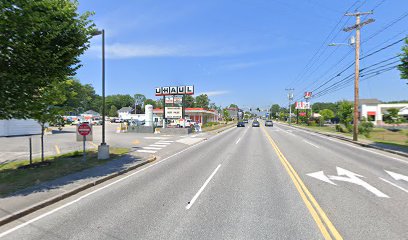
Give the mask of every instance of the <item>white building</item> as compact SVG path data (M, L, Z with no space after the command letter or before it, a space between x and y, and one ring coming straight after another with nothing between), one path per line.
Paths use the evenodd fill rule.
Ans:
M398 114L403 117L408 118L408 102L406 103L380 103L382 102L376 99L360 99L359 102L359 107L360 119L365 118L369 121L373 122L375 126L376 125L382 125L384 124L383 119L383 114L387 114L387 110L392 108L399 109L400 109L399 113Z

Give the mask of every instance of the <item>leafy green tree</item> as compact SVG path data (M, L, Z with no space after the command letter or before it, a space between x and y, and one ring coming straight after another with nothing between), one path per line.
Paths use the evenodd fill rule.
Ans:
M199 108L201 108L208 109L209 107L209 103L210 101L207 95L208 94L202 94L198 96L195 99L195 106Z
M156 101L155 101L151 99L146 99L144 102L144 106L149 105L149 104L153 106L153 108L156 108L156 103L157 105Z
M324 110L320 110L319 113L321 115L321 119L320 124L322 125L324 121L329 120L333 118L334 118L334 112L332 110L328 109L322 109Z
M193 96L189 95L185 95L184 97L185 107L187 108L191 108L195 107L195 100Z
M332 111L335 115L337 113L338 105L339 103L321 102L315 102L317 103L313 103L313 111L314 113L318 113L322 110L324 109L328 109Z
M280 110L280 106L278 104L274 104L272 105L270 110L271 114L272 117L276 117L276 115L279 111Z
M353 118L353 106L351 102L346 101L342 101L340 102L339 102L337 114L340 120L340 122L344 124L349 131L351 128L350 123L352 122Z
M0 77L1 81L0 88L0 119L19 118L32 118L32 106L46 102L41 100L46 90L66 81L66 76L74 76L77 70L81 66L79 58L89 47L89 41L94 30L94 26L89 18L92 14L88 12L78 14L78 1L74 0L22 0L6 1L2 0L0 4Z
M72 85L72 80L67 80L63 82L57 81L51 82L49 86L40 90L41 98L36 99L31 106L30 113L30 117L38 121L41 126L41 160L44 161L44 134L47 123L53 122L57 122L61 117L68 109L66 103L67 99L71 98L73 94L69 90Z
M111 105L115 105L116 108L119 109L123 107L135 106L134 105L134 98L132 97L128 94L125 95L121 94L116 94L114 95L110 95L106 97L106 105L110 108Z
M234 104L230 104L229 108L238 108L238 105Z
M387 114L384 115L384 122L388 123L389 124L399 124L405 122L405 119L401 116L398 115L399 111L400 110L395 108L391 108L387 110Z
M405 41L405 47L404 45L402 49L403 53L401 55L401 63L398 67L401 73L401 78L404 79L408 79L408 38L406 38Z
M227 108L223 109L223 117L226 122L227 124L230 118L230 115L228 110L226 109Z
M119 110L113 105L112 105L108 113L109 117L117 117L118 115L117 111Z
M163 99L159 98L161 99L157 99L156 102L156 107L159 108L163 108Z

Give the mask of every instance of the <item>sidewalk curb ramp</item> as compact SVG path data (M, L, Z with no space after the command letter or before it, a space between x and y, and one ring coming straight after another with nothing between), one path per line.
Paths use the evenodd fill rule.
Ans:
M156 160L158 158L155 156L148 158L144 161L140 163L136 164L125 169L102 177L98 179L89 183L83 185L72 190L66 192L33 205L22 210L18 211L0 219L0 226L2 226L34 212L43 208L51 205L67 198L85 190L100 184L104 182L124 174Z
M400 156L407 157L408 157L408 154L403 152L383 148L360 142L356 142L351 139L347 138L348 137L339 136L327 133L315 131L305 128L297 126L285 124L285 125L301 129L306 131L315 133L329 137L335 138L338 139L349 142L354 144L359 145L363 147L371 148L387 152L395 154Z

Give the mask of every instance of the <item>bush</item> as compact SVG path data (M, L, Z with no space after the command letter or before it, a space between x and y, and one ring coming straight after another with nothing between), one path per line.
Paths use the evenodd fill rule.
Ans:
M309 127L310 126L317 126L317 125L316 121L312 121L314 120L308 122Z
M369 136L370 138L370 134L374 126L373 123L365 120L364 120L362 121L361 121L358 127L359 134L363 134L364 136L368 138Z
M220 124L217 122L208 122L202 125L203 129L205 127L209 127L214 126Z
M339 124L335 125L335 128L337 132L346 133L350 131L346 128L344 128Z

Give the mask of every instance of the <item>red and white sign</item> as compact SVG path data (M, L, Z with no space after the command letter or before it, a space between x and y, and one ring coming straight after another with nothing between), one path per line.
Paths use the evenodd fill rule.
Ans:
M78 133L83 136L86 136L90 134L92 130L91 126L89 124L83 123L84 124L80 124L78 127Z
M296 102L295 105L295 109L310 109L310 103L308 102Z
M155 90L155 95L158 96L177 95L193 95L194 93L194 86L192 85L190 86L182 86L164 87L157 87Z
M312 94L312 92L305 92L304 94L304 98L307 99L311 98Z

